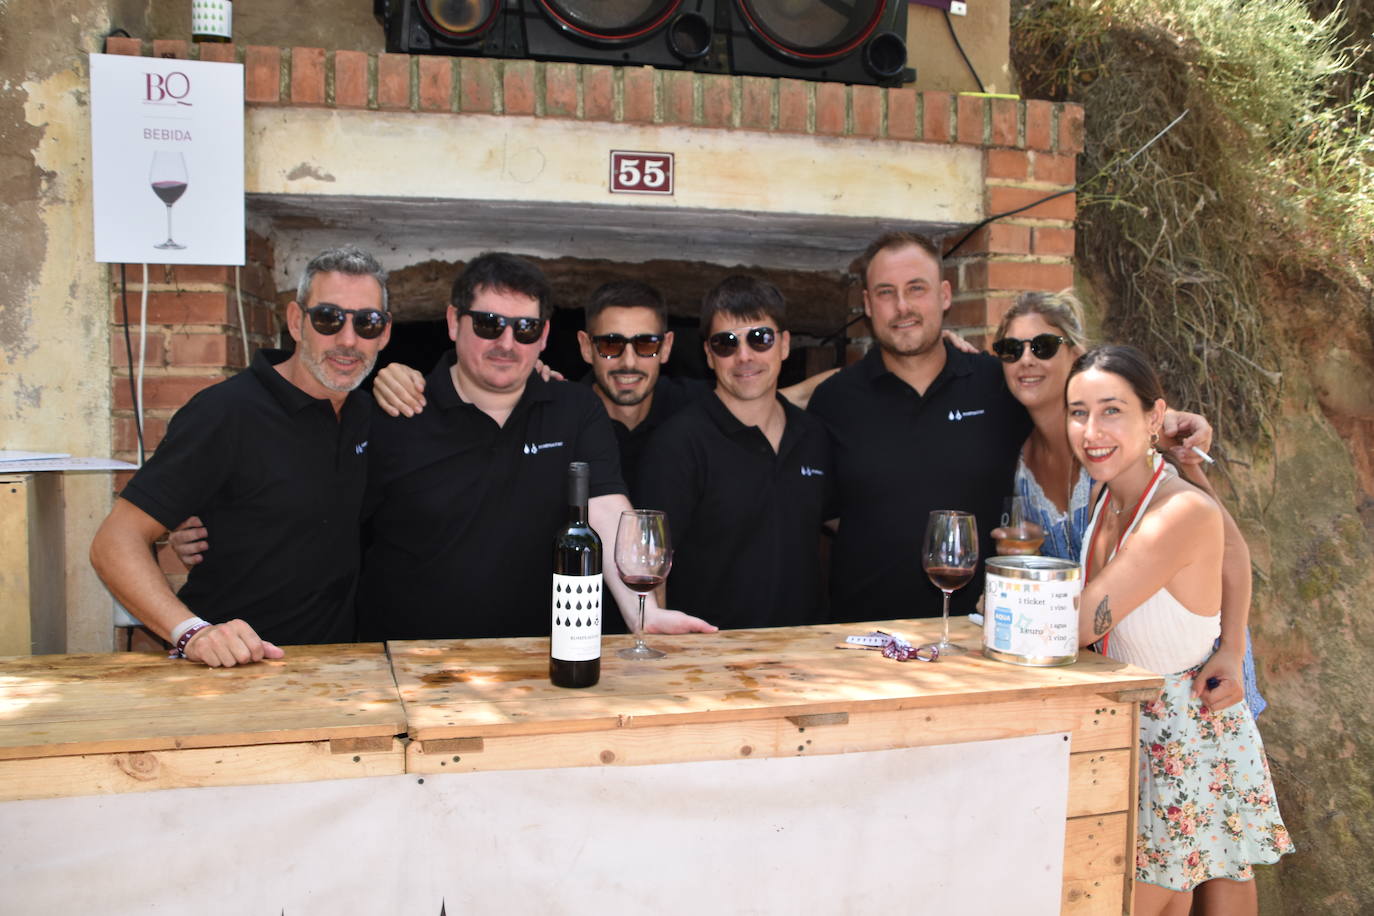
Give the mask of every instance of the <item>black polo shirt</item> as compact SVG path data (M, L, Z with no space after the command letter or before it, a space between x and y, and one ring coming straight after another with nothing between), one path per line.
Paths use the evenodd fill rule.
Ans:
M989 355L960 353L946 344L947 363L923 396L886 368L876 346L860 361L818 386L808 408L827 423L833 445L840 524L832 556L831 615L838 622L940 615L941 595L924 574L921 561L922 541L929 511L954 508L976 513L981 558L977 577L952 596L951 612L968 613L982 593L982 562L992 546L990 533L1000 515L1003 498L1011 494L1017 455L1032 426L1027 412L1007 391L999 362Z
M779 397L787 420L777 454L757 426L744 426L714 394L688 405L659 429L646 448L640 474L639 506L666 510L675 556L666 589L669 606L701 617L723 628L784 626L823 623L825 602L821 590L818 549L822 523L830 516L832 474L829 443L823 423Z
M574 460L591 464L590 497L624 493L615 440L606 414L595 394L582 386L531 377L504 427L458 396L450 375L456 354L448 352L426 379L427 408L414 418L377 416L374 422L364 537L366 549L358 602L360 633L368 640L548 635L549 631L553 538L567 520L567 467ZM603 544L603 569L614 575L613 544Z
M703 379L670 377L661 374L654 387L649 413L633 430L612 417L611 422L619 448L622 474L633 500L637 494L638 471L644 450L653 433L665 422L686 406L713 392L712 383ZM582 382L590 386L595 384L594 373L588 372Z
M203 562L193 567L178 596L195 614L215 624L242 617L263 638L278 644L312 644L351 641L355 636L353 594L359 563L358 525L366 480L367 450L373 398L365 391L350 392L338 417L329 400L315 399L286 380L272 367L289 357L282 351L258 351L248 370L198 393L175 414L159 447L120 495L170 529L192 515L199 515L211 534Z

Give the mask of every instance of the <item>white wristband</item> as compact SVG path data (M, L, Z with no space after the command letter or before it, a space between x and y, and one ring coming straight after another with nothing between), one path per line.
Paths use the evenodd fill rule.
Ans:
M184 633L193 626L209 623L198 616L193 616L179 623L169 634L169 642L174 645L178 643Z

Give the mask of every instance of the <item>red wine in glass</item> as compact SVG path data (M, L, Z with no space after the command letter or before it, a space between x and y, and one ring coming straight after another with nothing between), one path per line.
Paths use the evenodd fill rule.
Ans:
M932 581L943 593L943 636L937 646L941 655L958 654L968 651L965 647L952 644L949 639L949 606L951 593L965 585L973 578L978 558L978 545L976 519L971 513L954 510L937 510L930 513L925 535L922 561L923 567Z
M927 567L926 571L933 584L944 592L952 592L966 585L973 578L974 569L943 566Z
M643 639L646 594L664 583L671 567L672 551L666 516L662 511L635 509L621 513L616 535L615 558L621 582L639 595L638 617L634 623L634 646L620 649L617 654L621 658L644 660L664 657L664 652L647 646Z
M174 241L172 227L172 206L187 192L188 180L184 156L182 152L159 151L154 153L149 174L150 188L166 207L167 221L167 239L153 247L162 250L180 250L187 247Z
M621 581L631 590L641 594L650 592L662 585L666 580L664 576L648 575L620 575Z

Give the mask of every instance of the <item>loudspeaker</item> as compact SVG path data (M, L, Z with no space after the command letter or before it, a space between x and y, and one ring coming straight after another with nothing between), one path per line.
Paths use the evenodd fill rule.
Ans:
M915 77L906 67L907 0L735 0L730 4L732 17L728 40L732 73L863 84L898 85Z
M865 84L898 85L915 77L906 67L907 0L374 0L374 11L385 28L387 51L624 64Z
M374 11L385 28L387 51L558 60L611 64L650 65L663 68L724 69L725 49L719 45L712 65L717 0L477 0L374 0Z

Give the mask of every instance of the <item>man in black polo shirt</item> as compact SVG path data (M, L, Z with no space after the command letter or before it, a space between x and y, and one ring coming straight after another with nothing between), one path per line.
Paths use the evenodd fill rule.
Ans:
M674 335L667 328L667 308L660 292L648 284L635 281L611 281L596 289L585 309L585 330L577 332L581 355L591 368L586 378L607 411L619 445L622 473L632 496L638 495L638 473L644 448L653 432L682 408L709 393L712 386L702 379L665 376L660 373L670 356Z
M667 511L675 551L674 564L666 586L670 605L699 609L721 626L732 628L799 625L822 622L824 605L819 576L819 541L822 525L829 516L830 450L824 425L779 395L777 380L790 346L782 294L773 284L743 276L731 276L706 295L700 319L707 360L716 375L715 394L694 401L662 425L649 442L640 471L640 503Z
M977 515L981 554L992 550L991 534L1005 497L1010 494L1017 455L1032 426L1028 414L1006 389L998 361L990 355L963 353L941 339L942 322L951 300L950 284L942 278L940 250L928 239L909 233L888 233L871 244L860 259L865 308L877 345L864 358L821 385L811 399L810 410L827 424L833 448L840 524L832 556L831 618L840 622L941 615L941 595L921 570L921 544L929 513L937 509L962 509ZM952 607L957 614L971 611L982 592L981 563L979 576L953 596Z
M354 637L353 595L359 562L358 524L365 483L371 397L356 390L390 336L384 273L372 255L352 247L324 252L307 265L286 315L295 352L258 351L249 370L197 394L174 416L156 453L132 478L93 540L90 559L101 579L130 613L193 660L225 666L283 656L277 645L351 641ZM191 570L185 586L173 596L150 548L170 528L196 513L215 533L214 547Z
M630 508L620 476L616 442L606 414L593 393L583 386L545 382L531 371L547 337L551 305L547 283L536 266L508 254L492 253L473 259L455 283L446 321L455 351L445 356L425 380L431 404L415 417L378 417L373 430L367 505L366 551L358 604L362 637L386 639L546 635L550 628L549 603L553 535L567 520L567 464L582 460L591 466L589 520L603 540L607 584L627 618L638 610L637 598L614 575L611 553L620 512ZM715 628L691 616L661 609L651 599L645 627L656 632L710 631Z
M661 292L646 283L622 280L605 283L595 291L585 310L586 330L577 332L581 355L591 368L583 381L593 389L607 411L619 446L622 476L636 502L638 471L643 450L654 430L688 404L712 392L712 383L701 379L662 375L674 341L674 333L667 329L667 309ZM380 370L373 386L379 406L391 416L414 416L424 409L425 380L417 371L393 362ZM804 409L814 388L836 370L830 370L779 391L794 404Z

